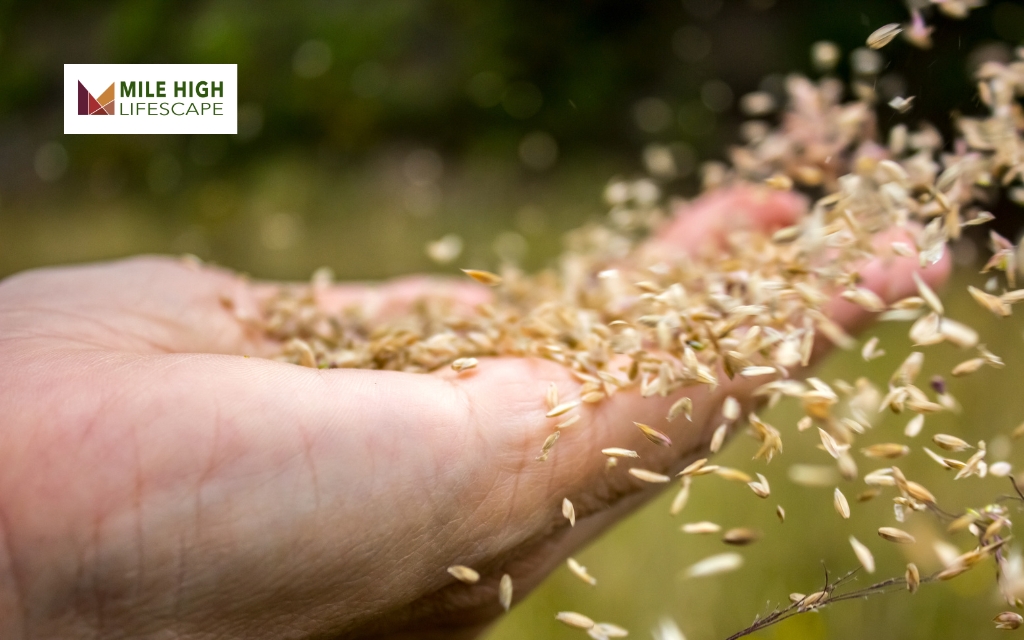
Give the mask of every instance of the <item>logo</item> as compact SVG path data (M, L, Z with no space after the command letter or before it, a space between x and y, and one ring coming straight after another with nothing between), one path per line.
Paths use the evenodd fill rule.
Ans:
M113 83L97 97L93 96L79 80L78 85L78 115L114 115L115 105L115 84Z
M64 133L69 134L235 134L237 130L237 64L151 64L131 65L109 64L64 64ZM88 88L107 87L95 96ZM119 117L113 118L92 118L99 115Z

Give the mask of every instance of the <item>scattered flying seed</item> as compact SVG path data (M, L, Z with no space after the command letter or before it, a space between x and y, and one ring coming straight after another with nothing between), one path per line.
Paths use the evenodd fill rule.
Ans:
M884 539L895 543L910 544L916 542L916 539L910 534L900 529L892 527L882 527L878 529L878 535Z
M575 526L576 516L573 503L567 498L563 498L562 505L562 514L570 523L571 528Z
M987 293L972 286L968 286L968 290L973 298L984 308L996 315L1002 317L1006 317L1012 314L1010 306L998 296Z
M751 366L743 368L740 372L740 375L747 378L751 378L756 377L778 373L777 372L776 368L768 366Z
M957 377L967 375L975 372L986 364L986 359L978 357L966 360L955 366L952 371L952 375Z
M461 565L453 565L447 568L447 572L460 581L467 584L474 584L478 582L480 578L480 576L478 572L468 567Z
M671 439L665 434L645 424L637 422L633 423L639 428L646 438L653 443L661 446L670 447L672 443Z
M891 459L900 458L910 454L910 449L908 446L895 443L878 443L866 447L861 450L864 456L872 458Z
M849 541L857 558L860 563L868 573L874 573L876 568L874 558L868 547L862 543L853 536L850 536Z
M577 407L581 404L580 401L569 401L558 405L549 410L546 414L546 417L551 418L560 416L568 412Z
M688 523L681 526L681 530L683 533L694 534L706 534L717 533L721 531L721 526L715 523L707 521L699 521L701 522Z
M905 97L897 96L891 99L888 104L891 108L900 113L906 113L913 107L914 96Z
M463 272L470 277L480 283L489 286L499 286L502 282L502 278L496 274L487 271L468 269L462 269Z
M610 457L633 458L640 458L639 454L635 451L627 449L614 447L602 449L603 454Z
M904 430L904 435L909 438L915 437L921 433L924 423L924 414L917 414L908 422Z
M834 488L833 500L833 504L836 511L843 519L850 519L850 507L847 499L838 487Z
M693 403L691 397L683 397L678 400L671 406L667 415L667 420L672 421L681 414L684 414L688 420L692 421L692 413Z
M715 453L719 452L724 442L728 432L728 425L724 423L717 427L713 434L709 444L709 448L710 452Z
M1005 461L1000 461L989 465L988 469L988 473L996 477L1009 477L1012 473L1012 467L1010 463Z
M785 509L781 505L777 505L776 510L776 515L781 524L785 522L786 514Z
M689 578L710 576L735 570L740 568L743 563L743 557L736 553L723 553L708 557L692 565L685 571L684 575Z
M499 602L506 612L510 610L513 596L513 585L512 580L509 574L503 574L500 580L498 595Z
M868 37L866 42L869 47L873 49L880 49L888 44L898 35L903 31L902 27L897 23L892 23L883 26L871 33Z
M916 592L920 584L920 574L917 566L913 563L908 563L905 574L905 579L908 590L912 594Z
M642 481L650 483L668 483L671 479L669 476L644 469L643 468L629 468L628 473L633 476Z
M826 452L834 458L838 459L839 457L849 449L849 444L840 445L833 437L823 429L819 428L819 433L822 444Z
M1014 630L1020 627L1024 622L1024 617L1015 612L1006 611L997 615L993 620L996 629L1005 630Z
M750 475L737 469L719 466L715 471L715 474L725 479L738 482L749 483L753 480Z
M968 449L971 446L965 441L952 435L942 434L937 434L933 436L933 442L940 447L949 451L958 452Z
M940 316L944 315L944 308L939 298L931 288L920 276L915 270L912 274L913 279L920 295L934 312Z
M876 336L868 340L863 347L861 353L862 357L865 361L869 361L885 355L885 351L878 349L879 338Z
M578 563L574 558L570 557L567 560L567 565L571 573L583 581L592 586L596 585L597 579L590 575L586 568Z
M594 627L594 621L590 618L582 614L574 612L563 611L556 614L555 619L568 626L581 629L588 630Z
M777 173L765 180L765 184L772 188L785 191L793 189L793 180L785 174Z
M606 640L612 638L623 638L629 635L628 630L612 623L604 622L596 624L587 634L595 640Z
M705 466L707 462L707 458L700 458L691 463L682 470L678 475L683 476L690 476L694 474Z
M690 476L682 477L682 485L675 496L670 507L670 515L675 516L679 514L684 508L689 499L691 483L692 483Z
M473 368L477 366L478 362L477 358L468 357L463 358L458 358L451 363L451 368L457 372L461 372Z
M877 488L874 488L863 491L857 495L856 500L859 502L866 502L871 500L881 494L881 490Z
M731 422L735 421L740 417L741 406L737 399L729 395L723 402L722 409L722 414L725 419Z
M731 529L723 534L722 541L727 544L738 546L743 546L751 544L759 540L761 536L760 532L749 528L742 527Z

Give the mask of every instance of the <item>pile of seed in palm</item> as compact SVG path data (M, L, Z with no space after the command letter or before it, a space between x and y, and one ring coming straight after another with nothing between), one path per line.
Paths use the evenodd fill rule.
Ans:
M890 24L869 36L868 47L853 52L854 79L847 85L828 73L818 80L795 75L786 80L788 103L779 108L770 94L752 93L740 102L751 119L741 127L745 143L731 151L730 163L708 163L702 172L706 190L747 183L819 194L799 221L769 234L752 229L730 231L718 247L667 258L644 243L666 219L658 187L651 179L611 182L605 194L611 208L606 222L572 231L556 267L530 276L510 264L493 272L466 270L468 276L493 288L493 301L470 310L439 300L425 300L397 318L366 317L359 309L329 314L316 306L316 284L286 290L267 303L259 326L284 345L281 359L308 366L430 372L447 366L459 371L488 366L484 357L533 357L554 361L569 369L581 384L578 396L561 399L553 388L545 399L552 434L537 446L539 464L557 444L559 432L581 422L580 408L620 393L679 397L665 419L689 420L692 407L686 388L718 385L722 376L760 383L754 395L771 404L791 399L804 407L797 434L818 439L845 479L862 479L871 494L892 499L894 521L877 529L885 543L916 544L900 524L914 511L944 517L950 531L970 531L976 546L945 558L942 571L923 577L914 564L885 584L915 591L921 583L949 579L994 560L998 584L1008 605L1023 606L1008 584L1007 542L1011 523L1008 507L998 502L947 515L929 489L904 474L892 461L908 455L928 416L956 407L940 377L921 383L925 347L948 341L967 352L962 363L943 375L961 376L1003 364L966 322L947 316L940 298L916 275L917 294L889 304L862 284L858 271L867 261L914 258L923 268L937 262L965 229L994 219L986 209L1002 192L1024 203L1024 109L1024 47L1009 64L986 62L977 70L978 96L986 114L956 119L958 138L946 141L932 125L879 127L878 112L903 113L914 106L910 95L879 105L874 89L882 49L902 31ZM854 340L828 316L829 301L838 296L888 320L905 321L914 349L885 384L833 382L795 377L810 361L814 344L824 340L849 349ZM1024 297L1015 280L1024 250L991 231L988 286L969 290L984 312L1006 317ZM986 461L986 444L940 433L922 451L960 480L1013 473L1008 463ZM769 461L783 450L783 433L754 414L740 416L740 402L728 397L721 408L722 423L710 440L713 453L744 420L761 445L754 459ZM861 455L885 465L861 476L853 455L857 438L871 429L882 411L911 413L902 441L862 447ZM673 513L683 508L695 477L715 473L746 481L756 497L770 497L768 480L699 460L683 471ZM615 447L602 452L640 482L666 483L672 478L644 468L635 451ZM598 638L623 637L627 631L574 612L561 612L556 619ZM738 568L741 557L725 552L690 566L689 575L704 575ZM787 613L817 609L837 599L831 587L811 594L794 594ZM836 45L819 42L812 51L816 64L827 72L839 59ZM913 44L926 45L930 31L916 12L902 34ZM851 536L849 542L864 571L874 573L876 563L867 545ZM456 564L448 569L454 578L472 584L480 578L474 569ZM724 532L726 543L750 543L757 533L743 528ZM1017 628L1022 616L1006 611L994 619L998 628ZM833 506L842 517L849 518L849 499L836 487ZM507 610L512 598L512 579L504 575L498 597ZM671 442L655 426L637 425L657 445ZM861 349L865 361L881 355L877 339L869 339ZM717 523L688 523L690 533L718 533ZM570 558L569 567L583 582L594 583L586 569ZM575 520L573 505L566 499L561 507L567 520Z

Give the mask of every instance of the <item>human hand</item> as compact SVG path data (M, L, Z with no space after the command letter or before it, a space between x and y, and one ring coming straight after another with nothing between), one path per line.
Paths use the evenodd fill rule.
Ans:
M251 283L233 274L163 258L139 258L120 262L26 272L0 283L0 570L0 637L380 637L455 638L475 636L501 612L496 593L501 574L513 575L517 601L574 550L654 495L655 490L622 472L606 473L601 448L615 446L640 450L646 469L671 471L704 454L724 397L732 395L749 407L754 382L725 380L716 390L693 389L693 423L680 419L664 427L675 445L655 448L633 425L633 421L659 424L676 397L642 399L632 390L582 410L583 420L563 435L547 463L534 460L552 425L542 399L551 381L565 400L576 397L579 383L554 362L511 358L486 359L469 375L337 369L315 370L259 358L280 347L246 330L219 302L225 295L249 309L276 285ZM661 249L688 250L712 239L722 225L743 224L769 229L790 223L804 204L792 194L745 190L707 195L680 214L658 242ZM347 285L325 292L325 305L368 304L385 316L424 294L450 295L469 305L486 300L490 293L477 285L413 278L373 287ZM914 260L900 258L862 270L866 285L890 301L913 293ZM868 321L869 313L836 299L830 316L851 331ZM484 577L476 586L457 583L444 569L455 563L475 567ZM564 496L575 503L578 522L571 528L559 509ZM949 264L944 260L923 273L932 284L945 279Z

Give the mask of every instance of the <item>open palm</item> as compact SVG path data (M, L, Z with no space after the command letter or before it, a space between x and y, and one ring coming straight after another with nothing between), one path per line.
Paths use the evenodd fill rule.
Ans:
M704 452L723 399L730 394L749 404L750 383L726 381L714 391L695 390L693 423L680 419L665 427L675 444L665 449L647 442L631 421L661 422L674 397L641 399L634 390L587 407L579 424L565 432L547 463L534 460L551 427L542 398L551 381L565 400L577 397L579 384L560 365L540 359L486 358L470 374L310 369L264 359L279 347L250 332L220 302L225 295L247 309L276 285L249 282L233 274L165 258L138 258L119 262L27 272L0 284L0 637L137 638L473 637L500 613L496 586L502 573L513 575L517 600L575 549L650 497L653 491L622 471L606 473L602 446L636 448L648 469L672 470ZM790 195L746 190L710 195L682 212L657 242L683 251L735 224L772 228L791 222L804 204ZM370 304L381 314L393 313L421 295L449 295L469 303L486 300L489 292L475 285L414 278L377 286L346 285L324 292L323 305ZM890 300L913 292L912 259L864 268L866 285ZM868 319L864 311L836 300L831 315L851 331ZM455 563L474 567L484 576L476 586L455 582L444 568ZM565 496L574 501L580 520L571 528L558 507ZM934 283L944 278L949 266L944 261L924 273Z

